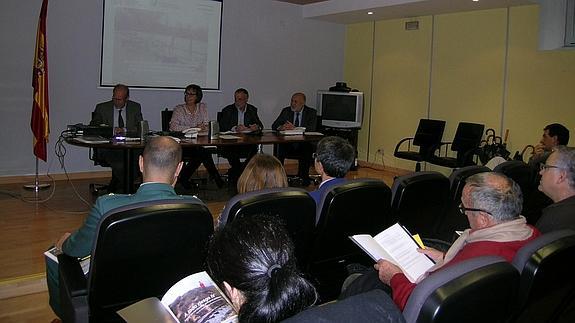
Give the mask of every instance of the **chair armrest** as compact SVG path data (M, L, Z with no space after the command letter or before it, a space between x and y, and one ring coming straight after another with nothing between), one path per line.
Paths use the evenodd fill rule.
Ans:
M74 297L88 294L87 293L87 280L83 273L79 260L75 257L72 257L64 254L58 255L59 269L59 279L61 290L64 286L68 292L70 296Z
M432 151L434 156L441 157L447 157L449 148L452 144L452 142L442 142L432 147ZM445 147L445 152L443 156L441 156L441 151L442 147ZM436 153L439 152L439 154Z
M411 142L412 140L413 142L414 137L409 137L401 140L398 143L395 148L394 153L397 153L400 147L404 142L408 141L408 151L410 150Z

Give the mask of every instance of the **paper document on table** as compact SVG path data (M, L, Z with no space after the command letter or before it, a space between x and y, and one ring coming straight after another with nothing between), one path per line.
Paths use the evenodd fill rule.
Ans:
M219 138L221 139L228 140L239 139L242 138L237 136L231 135L222 135L220 132Z
M307 136L324 136L324 134L320 132L305 132L304 134Z
M288 130L282 130L281 129L280 134L285 135L302 135L305 131L306 128L304 127L295 127L295 128Z
M376 261L380 259L387 260L397 265L411 282L416 282L418 278L433 266L434 262L424 254L417 251L419 246L410 234L400 225L397 223L372 238L370 235L355 235L350 237L352 240Z

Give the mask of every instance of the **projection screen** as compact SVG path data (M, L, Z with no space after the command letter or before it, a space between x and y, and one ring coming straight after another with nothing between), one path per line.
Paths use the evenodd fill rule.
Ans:
M222 7L222 2L213 0L104 0L100 86L112 86L118 83L123 83L133 87L166 88L182 88L191 83L195 83L206 89L219 89L220 42Z

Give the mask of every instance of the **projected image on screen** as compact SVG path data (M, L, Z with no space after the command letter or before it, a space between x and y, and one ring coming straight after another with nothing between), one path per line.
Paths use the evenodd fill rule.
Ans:
M324 95L322 103L322 118L327 120L350 121L355 121L356 107L356 97L352 96L332 95Z
M220 26L221 22L222 2L211 0L104 0L104 7L101 78L101 85L113 85L117 83L124 83L134 87L181 88L192 82L206 89L219 89Z

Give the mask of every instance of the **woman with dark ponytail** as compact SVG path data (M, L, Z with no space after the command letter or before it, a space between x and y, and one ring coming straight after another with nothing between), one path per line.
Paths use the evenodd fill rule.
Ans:
M239 314L239 322L276 322L287 318L315 304L317 298L317 294L312 284L303 277L297 268L293 244L287 233L278 218L262 215L255 216L241 216L235 219L216 232L209 245L207 260L208 271L210 275L231 300L234 307Z

